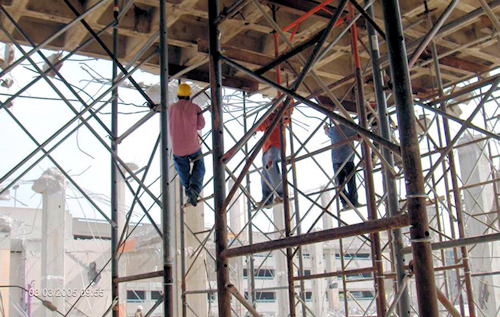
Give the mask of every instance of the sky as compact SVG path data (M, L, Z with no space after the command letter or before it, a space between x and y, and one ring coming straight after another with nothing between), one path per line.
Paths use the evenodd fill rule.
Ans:
M95 200L102 210L109 215L110 175L110 154L86 126L73 134L50 154L73 179ZM9 109L40 143L44 141L74 117L73 112L43 79L21 95L25 98L17 98ZM73 85L83 100L88 103L109 88L109 79L111 75L111 63L106 60L101 60L75 55L62 66L61 73L68 82ZM4 110L0 110L0 175L4 175L34 150L36 146ZM133 163L140 168L146 166L159 132L159 116L156 115L123 141L119 146L118 154L125 163ZM324 173L333 176L330 151L314 156L317 164L310 159L297 162L297 177L300 190L306 193L319 190L328 180ZM43 172L55 165L45 157L31 169L16 183L20 187L11 190L10 195L16 199L0 200L0 206L9 206L41 208L41 195L34 193L31 189L33 181L39 178ZM119 89L119 136L148 112L144 98L127 83ZM230 135L238 139L243 135L242 116L242 94L226 88L223 95L226 111L224 115L226 130L225 145L227 151L234 143ZM292 117L293 131L303 143L321 123L325 116L304 106L298 106ZM94 219L103 219L74 186L70 184L67 191L68 207L73 216ZM14 84L9 88L0 87L0 99L6 100L9 94L15 93L37 75L33 67L26 61L2 79L11 78ZM247 106L252 114L248 119L248 126L252 125L263 113L262 106L267 100L264 96L256 94L247 99ZM159 76L138 70L132 77L145 88L159 83ZM159 182L155 181L159 174L159 156L156 155L145 183L152 184L151 191L159 194ZM312 151L328 145L330 141L321 130L308 142L307 149ZM78 112L83 105L59 80L51 79ZM250 173L251 191L254 198L260 200L260 178L258 173ZM92 118L89 123L101 140L109 146L110 140L105 130ZM39 152L1 185L9 184L41 156ZM207 111L204 116L207 123L201 134L206 137L206 144L211 148L210 127L210 116ZM110 124L110 105L106 105L98 116L109 128ZM318 215L318 208L313 208L304 223L307 229ZM309 211L311 205L303 196L300 201L300 213L304 214ZM377 194L383 195L382 177L378 172L375 176ZM474 101L462 106L462 118L466 118L473 109ZM207 167L206 180L211 179L212 161L210 155L204 160ZM255 219L270 231L273 227L267 222L266 215L262 214ZM232 170L245 158L241 152L228 165ZM258 133L249 140L249 148L255 145L262 133ZM126 189L126 205L130 206L133 195ZM207 226L213 223L213 214L208 211L206 219ZM214 191L210 183L203 192L207 197ZM143 215L141 210L136 207L134 221ZM147 208L154 202L147 197L142 200ZM159 221L159 210L155 207L152 212L154 218ZM74 121L62 136L66 134L81 121ZM205 108L207 98L195 101ZM41 66L44 62L36 55L33 59ZM459 124L451 123L452 131L458 131ZM404 194L404 183L398 182L399 190ZM48 145L49 149L62 137L58 137ZM294 139L295 151L301 144ZM260 153L255 162L261 167ZM367 201L360 189L361 202ZM417 115L423 114L420 108L416 107ZM424 141L421 145L424 152L427 147ZM358 186L363 174L358 173ZM435 129L429 133L435 137L437 133ZM203 145L203 153L211 150ZM353 222L359 222L358 218L352 215ZM481 125L480 119L476 119L474 123ZM55 52L43 51L48 56ZM101 100L109 100L109 94ZM21 54L16 51L16 60ZM321 220L316 226L322 227ZM308 153L303 150L300 155ZM136 188L135 182L130 183Z

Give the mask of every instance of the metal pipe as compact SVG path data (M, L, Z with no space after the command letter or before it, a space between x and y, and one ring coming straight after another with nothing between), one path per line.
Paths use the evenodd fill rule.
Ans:
M161 137L160 154L161 160L160 164L161 176L161 206L162 210L161 214L163 234L163 292L164 296L163 307L163 313L165 317L175 317L174 298L174 280L173 276L175 255L175 222L174 218L175 208L175 194L173 194L174 184L172 181L173 177L170 174L171 156L170 152L171 148L168 132L169 125L168 108L169 97L168 92L168 65L168 50L167 7L165 1L159 0L160 30L160 53L159 57L160 75L160 92L161 104L160 109Z
M437 297L441 303L446 309L450 314L453 317L462 317L462 315L456 309L452 303L446 298L445 294L442 293L441 290L437 289Z
M65 32L73 26L78 22L82 20L89 15L96 9L98 8L109 0L102 0L97 3L86 11L80 15L79 15L73 20L62 28L53 34L41 43L33 48L33 49L24 56L20 58L8 66L0 72L0 78L4 76L14 68L19 65L30 56L36 53L48 44ZM0 10L7 16L8 14L3 5L0 5Z
M159 277L163 276L164 272L165 271L155 271L153 272L143 273L135 275L120 277L114 278L114 282L119 283L123 283L141 280Z
M397 0L382 1L382 8L384 16L390 62L391 75L394 86L394 96L397 109L401 142L401 146L408 203L408 212L412 226L410 231L414 261L416 262L415 271L419 311L422 316L431 317L439 317L431 249L427 239L430 234L425 203L426 199L420 154L412 98L409 71L402 27L399 4Z
M445 10L431 29L424 37L417 48L412 55L408 63L408 67L411 69L418 59L422 53L432 40L438 32L446 20L452 12L460 0L452 0Z
M292 236L291 227L291 222L290 201L288 192L288 188L287 165L285 160L281 160L281 175L283 194L283 204L285 235L287 238ZM293 281L294 274L293 251L290 247L286 249L287 271L288 288L289 306L289 311L290 317L296 317L295 306L295 300L294 279ZM286 156L286 139L284 118L282 119L279 126L280 132L280 138L281 144L280 149L282 158Z
M117 162L115 157L111 155L111 173L110 196L111 220L118 225L111 228L111 253L116 254L119 247L118 243L120 226L120 219L118 183L119 182L118 167ZM111 120L111 150L117 154L118 152L118 144L116 141L116 137L118 133L118 87L115 87L112 91ZM120 299L119 284L116 280L119 276L119 267L118 258L112 255L111 260L111 298L115 299L116 298ZM113 53L118 56L118 30L116 25L112 33ZM117 77L117 67L115 61L112 64L112 83L114 83ZM112 309L112 317L120 317L120 309ZM113 1L114 6L118 6L118 0Z
M391 305L388 310L385 314L385 317L391 317L393 313L394 310L402 298L404 293L406 292L408 280L409 280L409 275L405 275L402 281L402 283L398 285L399 288L397 293Z
M226 287L231 294L246 308L251 315L255 317L259 317L261 316L255 309L239 292L232 283L226 286Z
M186 284L186 276L187 278L186 269L186 251L185 238L186 240L185 231L185 211L182 203L184 200L182 188L179 192L179 200L180 222L180 235L181 271L181 311L182 317L187 317L187 312L186 305L187 307Z
M463 217L463 212L462 199L458 182L457 171L453 151L448 151L448 162L450 169L451 180L453 192L454 201L457 214L457 221L460 239L465 237L465 231ZM470 264L468 258L468 252L466 246L461 246L462 262L464 266L464 277L470 317L476 317L471 277L470 274ZM438 87L438 93L441 98L444 94L444 90L442 82L436 45L434 41L431 41L431 47L435 68ZM451 142L451 134L448 119L442 116L445 138L446 143L448 146ZM446 104L442 103L440 107L443 112L447 112ZM440 296L439 289L438 291L438 299Z
M438 250L442 249L453 248L470 245L474 245L482 243L487 243L496 241L500 241L500 233L496 233L492 234L489 234L481 236L469 237L461 238L459 239L440 242L433 243L431 244L432 250ZM401 251L406 254L411 253L411 248L405 248Z
M221 80L222 74L220 56L220 50L219 31L216 22L219 12L219 0L207 0L208 12L209 46L209 54L210 80L212 108L212 136L214 192L215 228L216 258L216 265L218 292L218 307L219 317L231 317L231 295L227 286L230 284L229 269L229 264L228 259L221 256L228 246L227 219L227 214L224 205L226 193L225 192L225 163L220 160L224 154L224 144L223 109L221 91L222 85ZM240 184L234 184L236 188Z
M399 146L361 127L349 120L339 115L328 110L290 90L279 85L261 76L257 75L247 68L223 56L219 57L227 64L237 69L261 82L279 90L290 97L299 101L326 115L330 118L373 140L374 142L378 143L382 146L389 148L393 152L400 154L401 150Z
M375 232L370 235L371 243L372 264L376 270L374 276L375 287L377 295L376 301L377 305L377 315L380 317L384 316L387 308L386 307L384 276L380 238L379 234ZM365 105L363 83L361 72L361 59L360 61L357 33L357 26L354 24L351 28L351 46L353 53L356 83L356 105L360 126L368 130L368 124ZM365 184L365 189L367 201L368 216L370 220L374 220L378 219L375 192L375 186L373 176L373 168L372 159L369 146L367 142L362 142L362 156ZM350 16L352 17L354 9L351 4L350 9Z
M247 256L248 262L248 273L247 277L249 282L248 293L253 307L256 307L255 277L254 270L254 258L252 254ZM248 242L250 245L253 244L253 221L251 207L251 202L248 197L246 201L247 203L248 231ZM243 92L243 121L244 133L246 133L248 129L247 126L246 97L246 92ZM250 175L248 172L246 175L246 183L248 194L251 195L250 182ZM245 157L247 160L249 151L248 147L248 143L245 143L244 147Z
M272 241L264 242L251 245L228 249L219 255L224 258L228 258L240 256L247 254L263 252L309 244L316 243L353 236L367 234L409 225L409 220L408 215L404 214L396 216L384 218L346 226L304 234Z
M372 63L372 70L374 83L374 87L380 126L379 131L380 135L386 139L391 140L389 117L387 109L386 95L383 90L383 77L379 62L380 56L379 43L374 28L370 25L368 25L369 44ZM397 277L396 281L398 293L403 289L403 281L406 275L406 271L404 267L405 263L404 257L401 251L404 244L401 229L397 228L392 231L392 243L394 254L394 259ZM396 179L389 169L383 168L383 177L385 189L388 194L387 201L388 214L391 216L397 215L399 211L399 200ZM398 302L398 311L400 317L410 317L410 299L408 290L405 287L402 292L400 300ZM384 147L382 149L382 155L391 167L395 167L393 153ZM375 16L373 7L368 8L368 14L373 17ZM366 4L370 0L364 0Z
M126 70L121 64L118 59L109 49L106 45L97 35L85 20L80 19L80 21L84 27L96 40L103 49L107 54L116 64L124 74L128 74ZM152 107L154 106L154 102L150 98L142 89L138 83L130 76L129 81L144 98L148 103L149 106ZM66 4L69 9L78 17L80 14L69 0L63 0Z

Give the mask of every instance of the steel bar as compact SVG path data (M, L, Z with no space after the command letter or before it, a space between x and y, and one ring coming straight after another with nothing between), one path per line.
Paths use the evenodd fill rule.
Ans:
M394 96L397 109L401 142L401 146L408 203L408 212L412 225L410 232L412 243L413 257L416 264L415 271L419 312L422 316L431 317L438 317L439 313L436 295L432 254L430 245L427 241L429 234L429 227L425 203L426 199L420 154L409 75L409 71L402 27L400 10L398 0L388 0L382 2L390 63L391 75L394 86Z
M454 138L448 143L446 148L442 150L440 158L435 163L428 171L424 179L427 180L430 176L437 168L440 163L445 159L447 155L452 149L463 133L467 129L467 125L470 124L476 115L482 108L492 95L495 90L500 83L500 76L497 76L492 84L492 86L484 96L481 101L467 119L456 134Z
M497 30L498 31L500 31L500 22L497 17L496 15L485 0L478 0L478 1L486 14L494 26Z
M315 35L308 40L294 47L288 51L278 57L274 60L268 64L256 70L255 73L261 75L291 58L297 54L300 53L318 42L321 36L323 31L320 31Z
M456 6L460 0L452 0L431 29L424 37L412 55L408 62L408 67L411 69L425 49L436 35L446 20L453 11Z
M250 0L237 0L229 7L224 7L221 11L218 16L214 21L216 25L220 24L228 18L230 18L238 13L249 1Z
M302 228L300 220L301 218L299 199L299 196L297 188L298 184L297 174L297 170L295 162L291 162L292 180L293 195L295 216L296 230L291 230L296 232L297 236L302 234ZM304 259L302 249L299 245L298 250L298 257L299 267L298 272L300 276L304 275ZM294 148L293 135L294 137L293 128L293 123L291 120L288 126L290 139L290 152L295 154ZM300 291L300 296L305 298L306 291L305 290L305 284L303 281L299 281ZM305 317L304 307L302 312L304 317ZM289 164L289 162L286 163Z
M121 73L127 74L127 70L121 64L118 59L109 49L106 45L97 35L85 20L80 19L80 21L85 28L96 40L110 58L115 62L117 66L123 72ZM152 107L154 106L154 102L150 98L142 89L138 83L131 77L129 77L129 81L144 98L148 103L149 106ZM78 17L80 14L69 0L63 0L66 4L69 9Z
M467 123L466 121L456 117L442 110L445 108L438 109L434 108L422 103L415 101L415 105L416 104L427 110L429 110L447 119L452 120L480 133L481 133L491 138L493 138L497 140L500 140L500 136L499 135L479 127L471 123Z
M437 289L437 297L441 303L446 309L450 314L453 317L462 317L462 313L461 315L460 312L458 312L452 303L446 298L445 294L442 293L441 290Z
M184 227L185 221L185 211L182 205L183 200L184 202L183 192L181 189L179 192L179 196L180 204L179 202L180 218L180 257L181 263L180 267L181 277L181 305L180 309L181 311L182 317L187 317L187 311L186 307L187 303L186 288L187 290L186 279L187 275L186 270L186 242L185 225Z
M381 29L373 19L371 14L367 13L364 8L363 8L354 0L350 0L350 2L358 11L365 19L368 23L368 25L378 32L379 35L385 40L386 40L386 36L382 29ZM367 4L366 0L364 4Z
M409 276L405 275L402 282L399 286L398 292L397 293L392 303L389 308L385 314L385 317L391 317L396 307L401 299L402 299L403 295L406 291L407 285L409 280Z
M160 71L160 95L161 105L160 109L161 137L160 154L161 160L160 164L161 174L161 206L162 210L161 214L163 231L163 269L164 273L163 278L163 294L164 298L163 307L163 313L165 317L171 317L175 316L174 300L174 262L176 253L175 249L176 233L176 226L174 218L175 208L175 199L173 178L170 174L171 156L171 146L168 133L169 126L168 107L169 100L168 89L168 84L169 80L168 75L168 50L167 7L165 1L159 0L160 30L159 28L160 40L160 53L159 57Z
M386 309L385 287L383 277L384 272L382 260L380 237L378 233L375 232L370 235L371 242L371 248L372 262L373 266L376 270L374 276L375 288L378 295L376 299L377 315L380 317L384 316ZM366 115L366 110L364 96L363 81L361 73L361 62L359 54L357 26L354 24L351 28L351 46L353 54L356 84L356 105L360 126L368 130L368 123ZM375 192L375 185L373 177L373 168L372 159L369 146L367 142L362 142L362 150L364 177L366 186L365 189L367 201L368 216L371 221L378 219ZM350 8L351 12L351 18L354 10L351 4Z
M111 253L116 254L119 247L119 236L120 226L125 224L120 223L121 218L120 216L121 210L119 210L118 182L125 180L118 179L121 177L118 172L118 165L115 157L111 155L110 160L111 160L110 195L111 219L118 225L112 228L111 229ZM112 91L111 120L111 149L114 153L118 154L118 144L116 141L116 137L118 133L118 87L115 87ZM119 265L118 258L112 255L111 262L111 298L120 298L119 284L116 280L119 276ZM112 45L113 53L118 57L118 28L115 26L112 33ZM115 83L117 76L117 67L115 61L112 64L112 83ZM113 317L119 317L120 313L119 309L113 309L112 314ZM113 5L118 7L118 0L113 0ZM125 227L122 228L125 232Z
M399 155L401 150L399 146L363 128L339 115L328 110L288 89L278 85L271 81L261 76L255 74L250 70L243 66L223 56L219 57L227 64L239 70L261 82L269 85L279 90L290 97L299 101L326 115L333 120L338 122L371 139L383 146L388 148Z
M87 127L93 134L96 138L111 154L121 165L144 189L154 200L157 200L155 195L153 195L145 185L139 180L135 174L118 156L97 133L89 124L86 120L82 118L82 113L86 110L90 111L92 105L96 103L99 100L95 100L92 104L86 106L84 111L78 112L68 100L64 96L56 86L48 79L46 75L33 60L29 57L27 57L33 65L39 72L51 87L64 101L75 114L76 116L69 122L73 122L79 117ZM11 34L6 33L6 35L10 37L12 42L17 45L18 49L24 54L26 53L24 51L10 35ZM32 156L42 148L42 146L38 144L38 148L28 156ZM56 136L65 129L62 128L52 136L49 140ZM75 95L79 95L68 85L70 84L66 83L69 89L72 90ZM114 89L118 84L114 84L108 91ZM5 27L0 24L0 28L5 31ZM52 69L53 69L53 65L48 63ZM6 174L2 179L6 178L8 176ZM22 30L18 28L19 31L23 34ZM20 164L15 167L19 169ZM12 22L18 27L15 21ZM13 173L12 169L8 174ZM127 76L131 76L130 72ZM44 144L48 142L48 140L44 142ZM85 103L80 99L83 104ZM100 95L104 97L104 94ZM93 117L97 117L94 114ZM29 38L25 37L29 40L30 42Z
M304 234L268 242L257 243L249 246L227 249L219 255L224 258L230 258L249 254L269 251L309 244L316 243L343 238L387 230L398 227L404 227L410 224L407 214L384 218L346 226Z
M226 287L231 294L246 308L251 315L255 317L259 317L261 316L256 310L239 292L232 283L226 286Z
M453 151L448 151L448 162L450 169L451 180L455 206L457 214L457 221L460 239L465 237L465 230L463 216L462 195L461 197L460 188L458 183L457 172ZM464 277L470 317L476 317L472 284L470 274L470 264L468 258L468 252L466 246L462 246L461 249L465 275ZM441 98L444 94L444 90L442 82L438 59L437 48L435 42L431 40L431 47L435 68L436 75L438 86L438 93ZM447 145L451 143L451 135L448 119L442 116L445 139ZM447 112L446 104L442 103L440 108L445 112ZM438 298L440 297L439 290L438 291Z
M153 272L143 273L135 275L120 277L118 277L114 278L114 282L119 283L123 283L147 279L159 277L163 276L164 272L165 271L155 271Z
M216 265L218 292L218 313L219 317L231 317L231 301L229 289L226 287L230 284L229 271L229 263L227 258L221 257L221 254L228 248L227 215L225 207L224 209L225 195L225 163L220 160L224 154L224 148L223 109L221 91L222 86L221 79L222 74L220 56L219 30L216 21L219 14L219 0L207 0L208 10L209 58L211 95L212 109L212 136L214 192L215 228L216 258ZM235 189L240 184L235 184Z
M117 226L116 222L109 218L104 212L72 178L57 162L49 153L69 137L72 133L78 129L78 126L69 134L64 138L57 143L53 148L48 151L43 148L44 156L37 161L41 161L46 155L58 169L89 202L106 220L109 223L114 227ZM36 139L12 113L9 109L5 109L10 116L16 123L35 144L40 147L40 143ZM11 187L17 180L17 179L6 187L7 188ZM36 162L31 166L34 167ZM80 126L84 124L82 122Z
M500 240L500 233L495 233L493 234L489 234L480 236L460 238L459 239L440 242L433 243L431 244L432 250L438 250L442 249L453 248L470 245L473 245L492 242ZM402 253L409 253L411 252L410 248L404 248Z
M0 72L0 78L9 72L14 68L19 65L25 60L32 55L38 52L48 44L61 35L77 23L82 20L89 15L96 9L98 8L109 0L102 0L97 3L86 11L67 24L59 30L50 36L45 40L41 43L33 48L27 55L20 58L8 66ZM2 5L0 5L0 10L8 17L8 13Z
M58 61L52 65L55 67L61 65L72 56L84 48L88 45L92 43L93 38L89 38L80 44L78 47L71 51ZM2 109L6 103L7 104L13 100L27 90L32 86L39 80L43 78L42 74L38 76L14 94L4 102L0 104L0 109ZM106 32L109 28L115 25L117 22L113 21L98 32L97 35L99 36ZM47 69L44 73L47 73L51 71L51 69Z
M248 273L247 278L249 282L248 285L248 292L250 300L254 308L256 307L255 277L254 270L254 258L252 254L247 256L248 262L248 266L247 271ZM248 242L250 245L253 244L253 221L251 207L251 202L248 197L246 207L247 207L248 227ZM246 100L247 93L243 91L243 121L244 133L248 132L247 123ZM246 185L249 195L251 195L250 186L250 175L251 174L247 173L246 178ZM244 148L245 158L248 159L248 155L249 151L248 147L248 143L245 143Z
M290 201L288 191L288 184L287 165L285 160L281 160L281 176L283 195L283 201L284 223L285 235L287 238L292 236L291 224L292 220L290 208ZM288 288L289 310L290 317L296 317L295 306L295 293L293 275L294 277L293 256L293 251L290 247L286 249L287 271ZM281 144L280 149L282 158L286 157L286 139L284 118L282 118L279 127ZM290 142L294 142L291 139Z
M371 58L374 87L380 126L379 131L380 135L386 139L391 140L389 117L387 107L386 96L383 90L384 85L382 71L379 64L380 54L378 39L372 26L368 24L368 32ZM401 229L397 228L392 231L392 242L394 253L394 265L396 269L397 279L396 278L397 291L400 292L403 287L403 282L406 275L405 264L405 260L401 251L404 244ZM383 178L385 190L388 194L387 199L387 205L388 213L391 217L397 215L399 211L399 200L396 179L389 169L383 169ZM400 317L410 317L410 300L409 293L406 287L405 287L398 302L398 311ZM382 155L391 167L395 167L393 154L386 148L381 148ZM369 7L368 12L370 16L375 17L373 7ZM366 5L369 0L365 0Z

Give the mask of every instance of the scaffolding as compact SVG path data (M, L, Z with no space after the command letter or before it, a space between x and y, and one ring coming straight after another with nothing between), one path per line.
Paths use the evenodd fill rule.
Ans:
M37 146L0 178L1 194L11 188L43 159L48 159L111 226L111 255L107 263L111 269L111 300L103 315L119 316L120 284L162 277L163 294L145 316L151 315L161 304L164 316L195 315L186 298L195 295L216 293L218 316L236 316L235 305L243 306L249 315L260 316L254 275L262 266L254 267L254 254L266 254L263 264L273 253L285 258L286 285L275 288L286 292L288 306L283 308L290 317L315 315L306 302L305 282L340 277L343 288L344 313L348 317L350 305L360 306L364 316L442 316L444 312L456 316L488 316L484 302L474 284L491 285L480 278L500 273L475 271L470 256L480 244L500 240L500 215L498 177L500 105L496 97L500 79L494 65L460 80L444 83L439 60L459 51L497 39L500 23L494 11L500 3L481 0L478 10L445 24L460 1L452 0L434 23L426 3L420 23L427 23L428 34L406 46L400 6L397 0L380 1L384 26L375 18L373 1L339 0L332 11L331 0L323 1L297 20L281 28L276 21L276 7L267 8L258 0L239 0L221 10L218 0L207 0L208 57L173 75L169 75L168 36L169 15L165 1L159 1L159 28L124 66L120 61L118 24L134 1L127 1L125 6L114 0L114 19L98 33L84 20L108 1L98 1L82 14L70 0L61 0L74 15L72 21L43 41L35 41L26 34L9 11L0 3L3 19L0 28L22 57L3 68L0 78L27 61L38 72L37 77L1 103L0 110L8 115ZM204 188L209 194L199 199L205 208L213 210L214 226L198 233L186 223L187 208L180 191L176 191L168 134L169 82L207 63L209 67L209 85L199 92L209 95L210 105L203 111L211 116L211 132L201 137L204 155L212 161L212 178L205 181ZM87 128L111 158L110 211L104 210L54 157L53 152L83 126ZM227 55L221 47L221 26L246 6L255 6L273 33L276 58L259 69L251 69ZM69 121L42 142L18 120L10 107L14 101L41 80L45 81L74 114ZM99 45L113 63L111 86L88 103L59 71L61 64L89 45ZM262 168L255 161L273 129L280 129L283 200L271 217L264 211L251 184L251 177L261 178ZM361 139L355 148L356 168L341 185L336 182L337 174L324 167L318 158L339 145L311 146L311 140L320 136L325 123L342 124L357 132ZM127 240L146 217L162 243L162 269L123 277L118 264ZM120 144L155 116L159 116L160 131L142 176L119 156ZM497 31L483 39L443 52L438 51L436 37L476 18L484 12ZM353 73L328 86L314 68L348 32L353 59ZM340 265L338 270L305 274L303 247L338 240ZM119 134L119 88L126 80L142 96L148 108L148 114ZM276 91L276 97L265 103L253 101L251 89L236 91L227 99L223 91L223 64L265 87ZM41 50L78 23L88 32L88 38L54 63ZM153 58L159 58L160 102L156 103L134 78L134 73ZM373 281L375 295L369 307L361 307L349 290L348 275L366 273ZM197 261L205 262L204 254L212 264L197 264L214 269L217 289L200 289L191 289L186 281ZM308 40L298 45L292 41L301 24L321 9L328 12L327 25ZM432 93L418 99L412 92L410 73L414 66L427 67L434 86ZM365 207L350 205L349 211L341 210L339 202L347 182L352 176L362 182L358 189L366 200ZM327 182L314 192L299 182L299 168L307 164L316 168ZM293 120L287 127L284 119L292 107L315 113L314 126L305 133L298 134L302 122ZM119 218L118 180L122 179L133 198L125 219ZM345 255L356 255L365 245L371 249L371 267L352 268ZM234 273L234 259L245 258L248 283L246 297ZM457 155L462 150L479 152L475 166L459 171ZM227 214L244 200L246 223L233 228ZM161 185L145 183L156 155L161 157L158 178ZM494 197L491 208L480 202L475 190L492 192ZM369 102L364 91L367 77L372 79L376 107ZM256 141L253 137L258 127L272 115L269 129ZM366 23L368 47L358 32L357 20L362 17ZM265 232L254 219L263 215L273 227L273 233ZM331 91L335 86L347 83L351 86L340 99ZM483 231L473 236L466 234L471 222L481 223ZM198 246L189 256L184 244L188 237L197 241ZM484 180L473 182L473 173L480 168L488 170ZM110 103L111 123L104 122L99 114ZM136 207L142 211L141 219L127 231ZM349 93L355 96L355 107L348 109L344 100ZM112 34L111 48L99 37L110 30ZM151 209L161 210L161 225L151 216ZM462 103L467 103L466 118L455 112ZM387 56L381 57L378 40L386 42ZM320 89L315 92L308 87L306 79L313 79ZM181 291L174 289L178 269L181 277ZM267 241L254 242L254 232L260 232ZM48 67L43 69L33 57L36 53ZM59 313L67 317L82 296L68 309ZM361 244L357 249L343 242L356 240ZM242 128L238 132L228 129L229 122ZM180 244L180 263L176 263L177 240ZM431 59L420 59L429 46ZM56 77L65 87L64 91L53 82ZM160 44L158 49L150 50L157 38ZM67 94L83 107L79 111ZM322 230L315 230L320 220L325 223ZM42 299L47 309L58 310ZM385 79L388 68L392 86ZM182 299L176 308L176 296Z

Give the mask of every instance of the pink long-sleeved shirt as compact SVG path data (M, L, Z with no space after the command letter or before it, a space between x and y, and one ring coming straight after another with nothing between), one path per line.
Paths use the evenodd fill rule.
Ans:
M197 130L201 130L205 126L205 122L199 106L187 100L179 100L179 101L169 106L169 130L172 142L173 154L179 156L186 156L194 153L200 149L200 145Z

